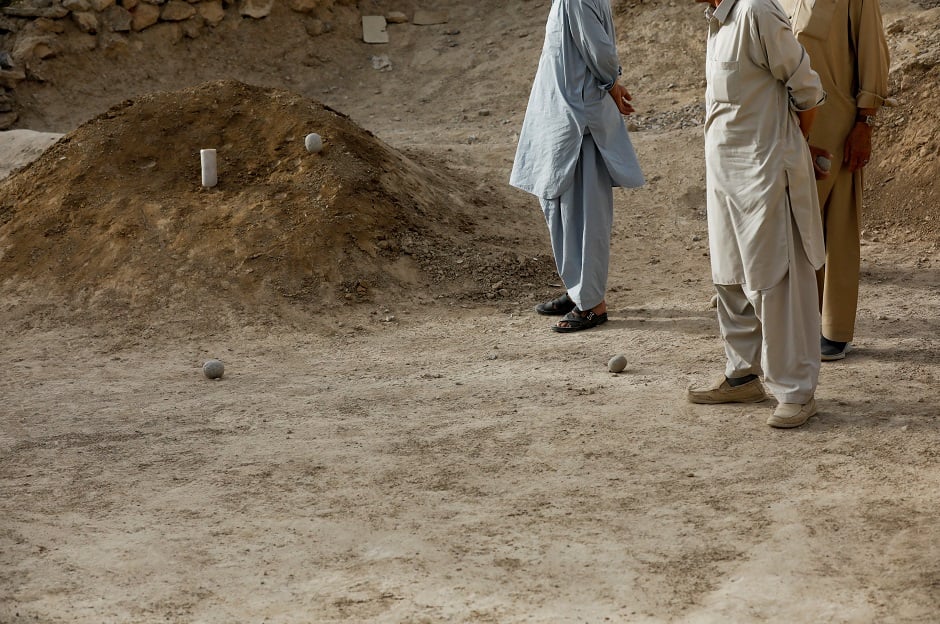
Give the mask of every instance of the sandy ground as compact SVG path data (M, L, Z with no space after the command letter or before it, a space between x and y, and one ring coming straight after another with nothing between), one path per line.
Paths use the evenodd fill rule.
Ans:
M701 127L637 131L633 139L652 183L642 189L617 192L610 295L611 322L596 330L562 337L530 309L552 284L515 292L495 303L417 293L317 311L311 324L253 317L236 326L206 331L206 318L128 332L122 320L93 313L68 325L35 301L4 300L0 336L0 623L299 622L810 622L865 623L936 622L940 611L940 556L936 512L940 505L940 265L937 242L890 230L866 235L856 349L845 361L824 364L817 398L821 414L799 430L777 431L763 424L773 405L695 407L683 399L687 384L721 374L723 355L712 308L705 222ZM522 37L504 65L520 73L504 87L465 81L381 108L383 87L363 84L336 105L395 147L429 154L497 189L505 182L541 36ZM681 109L700 95L694 74L645 100ZM547 6L526 2L513 9L507 28L538 28ZM500 26L467 17L460 34L483 50ZM529 235L547 240L536 203L506 189L509 207L530 205ZM226 362L224 379L206 381L199 367L211 356ZM606 361L620 352L630 361L623 374L609 374ZM432 62L417 63L401 76L419 76Z

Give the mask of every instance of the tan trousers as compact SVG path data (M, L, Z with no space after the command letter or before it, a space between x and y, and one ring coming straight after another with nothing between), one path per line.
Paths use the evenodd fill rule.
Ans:
M841 165L833 176L818 183L819 201L821 206L826 248L826 265L816 274L822 318L822 335L831 340L850 343L854 336L859 289L860 253L860 225L863 175L861 171L853 173Z
M791 217L791 229L787 234L789 238L789 272L777 285L763 291L753 291L743 284L716 285L718 296L718 319L727 359L725 373L728 378L763 373L765 384L779 402L805 404L816 392L820 367L820 320L814 270L794 232Z

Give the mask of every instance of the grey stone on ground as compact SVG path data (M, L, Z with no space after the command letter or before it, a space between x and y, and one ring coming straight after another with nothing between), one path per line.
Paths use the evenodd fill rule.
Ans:
M388 55L372 56L371 61L373 69L380 71L392 71L392 64L390 59Z
M626 355L620 354L611 358L608 363L608 368L609 372L614 373L620 373L626 368L627 362Z
M366 43L379 44L384 44L389 42L389 38L387 30L387 24L384 16L362 16L363 41Z
M272 10L273 4L273 0L242 0L239 9L239 15L260 19L268 16Z
M218 379L222 377L224 373L224 363L217 359L210 359L204 363L203 368L204 375L209 379Z

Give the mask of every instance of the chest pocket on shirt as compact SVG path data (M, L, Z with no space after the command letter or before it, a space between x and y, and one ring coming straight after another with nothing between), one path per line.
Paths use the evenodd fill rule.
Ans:
M712 61L711 83L710 84L713 99L718 102L735 103L739 100L739 65L737 61Z
M793 29L796 34L822 40L826 39L830 32L835 11L838 0L802 0L796 13L793 17Z

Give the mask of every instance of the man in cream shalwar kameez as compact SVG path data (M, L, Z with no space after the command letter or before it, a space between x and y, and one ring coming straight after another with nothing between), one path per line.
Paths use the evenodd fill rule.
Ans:
M710 388L690 389L688 398L695 403L756 402L767 398L757 376L763 372L766 384L780 403L767 424L786 428L802 424L816 412L814 396L820 365L818 300L814 273L824 262L823 236L810 152L805 138L817 106L826 99L818 75L811 69L809 58L792 33L787 17L775 0L710 0L707 12L709 27L706 70L707 79L705 132L708 222L713 279L718 293L718 317L727 358L724 378Z
M575 331L596 326L607 319L605 296L613 213L613 186L636 187L645 183L621 114L632 112L629 93L618 82L620 70L616 46L616 38L609 0L553 0L546 26L545 41L530 95L509 184L539 197L550 234L557 269L567 291L562 297L536 307L541 314L568 314L551 329L558 331Z

